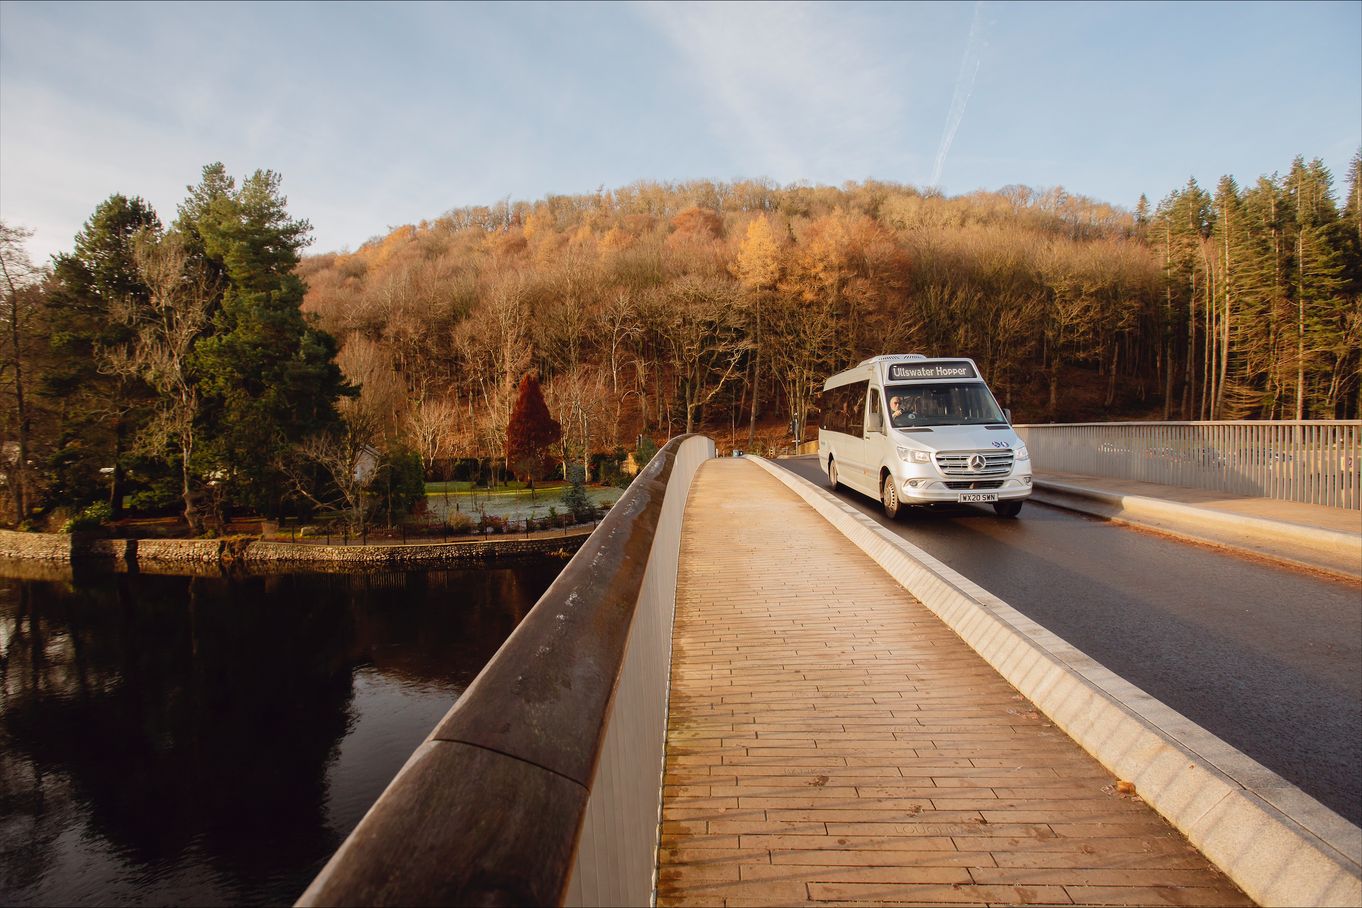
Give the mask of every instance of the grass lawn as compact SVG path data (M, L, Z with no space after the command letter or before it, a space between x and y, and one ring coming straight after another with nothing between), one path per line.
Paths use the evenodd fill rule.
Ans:
M483 513L515 520L547 517L550 508L561 514L567 510L563 497L569 486L566 482L545 484L537 484L533 494L527 489L508 490L503 488L493 491L484 489L463 491L456 491L452 488L447 495L442 491L431 491L432 487L443 489L445 483L427 483L427 506L430 513L438 517L448 512L474 516ZM596 505L613 504L624 493L620 488L586 486L587 497ZM450 487L467 483L449 483Z
M512 481L500 484L496 489L479 488L475 489L472 482L468 481L426 482L425 487L427 496L442 495L447 492L451 495L463 494L476 495L481 497L506 495L531 494L528 485L518 481ZM543 481L536 483L536 492L552 491L559 492L569 484L558 479L557 481Z

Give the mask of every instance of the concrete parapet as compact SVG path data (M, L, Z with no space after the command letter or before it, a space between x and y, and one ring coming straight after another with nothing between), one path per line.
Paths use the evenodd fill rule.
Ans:
M649 903L657 852L671 633L682 515L692 476L715 452L711 439L689 434L671 440L642 471L592 535L393 781L300 898L298 905L523 904L641 905Z
M1254 900L1265 905L1355 906L1362 903L1362 831L1271 771L1114 673L982 588L817 486L758 458L752 458L813 507L939 617L1074 740L1120 778L1134 783L1141 797L1168 820Z

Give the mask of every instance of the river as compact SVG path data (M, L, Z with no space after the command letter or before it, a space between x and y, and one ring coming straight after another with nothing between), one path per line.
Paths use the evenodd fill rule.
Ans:
M0 904L124 905L292 903L407 759L560 571L564 562L548 559L484 568L424 571L224 577L188 577L101 573L54 580L17 579L0 563Z

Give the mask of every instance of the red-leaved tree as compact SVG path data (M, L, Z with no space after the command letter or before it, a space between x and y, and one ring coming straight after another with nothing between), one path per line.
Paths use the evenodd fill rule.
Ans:
M537 377L526 373L519 386L518 395L508 423L506 451L508 468L521 480L529 483L533 491L535 478L543 471L545 456L549 447L560 440L562 435L561 425L552 418L545 403Z

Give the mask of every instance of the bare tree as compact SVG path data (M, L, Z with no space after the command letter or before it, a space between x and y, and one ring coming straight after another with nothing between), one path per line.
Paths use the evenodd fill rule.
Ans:
M405 435L421 458L424 470L430 475L436 463L449 457L452 452L455 435L454 428L458 410L448 397L441 396L424 399L409 409L405 423Z
M7 371L12 375L16 445L12 466L6 466L17 522L25 519L29 509L28 473L31 421L32 417L25 393L24 359L28 336L28 325L34 310L29 299L30 292L43 272L34 266L28 256L23 244L32 235L32 231L21 227L12 227L0 221L0 276L3 280L0 293L3 297L3 310L0 314L7 322L8 347L6 361L0 364L0 374Z
M470 408L475 397L482 402L481 410L476 412L475 435L483 452L495 463L505 461L505 439L518 380L530 367L533 352L529 337L530 317L524 277L515 272L504 272L499 274L478 309L455 330L454 347L463 363L465 375L470 386Z
M192 534L199 535L204 529L195 486L194 457L201 400L191 361L194 346L208 324L210 308L218 293L211 279L192 265L183 235L174 232L162 238L146 233L138 241L134 255L142 278L151 292L147 307L123 313L136 331L137 340L130 349L107 351L113 370L139 373L158 394L153 417L141 434L138 447L152 456L166 456L171 445L179 458L185 519Z
M745 331L743 314L738 304L738 294L732 285L688 276L675 281L665 291L671 317L663 327L665 341L678 382L686 417L686 433L694 432L697 412L717 396L727 383L740 375L752 344Z
M310 436L296 447L296 460L282 465L296 493L320 508L346 511L351 531L360 535L368 524L369 512L365 492L380 466L380 457L373 443L382 432L383 418L379 411L361 398L343 400L338 404L343 424L342 430ZM334 489L339 498L326 497L317 487L309 467L321 468L330 482L327 488Z
M792 431L796 445L802 442L809 409L824 377L831 369L838 344L838 326L831 308L822 302L805 303L787 298L778 298L771 312L770 366L785 393Z

